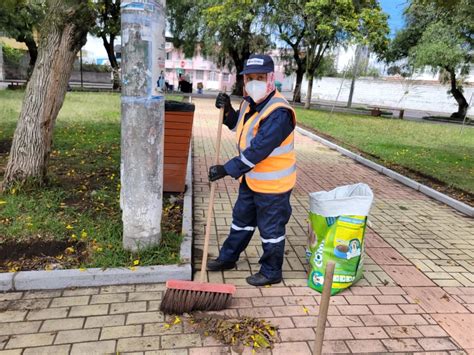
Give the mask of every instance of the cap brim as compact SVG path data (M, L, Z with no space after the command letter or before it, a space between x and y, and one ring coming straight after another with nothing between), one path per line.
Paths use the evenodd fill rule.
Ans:
M253 74L266 73L273 72L275 70L260 68L249 68L247 69L246 69L239 73L242 75L247 74Z

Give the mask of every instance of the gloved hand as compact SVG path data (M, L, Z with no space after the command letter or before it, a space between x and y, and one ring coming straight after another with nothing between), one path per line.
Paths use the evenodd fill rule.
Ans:
M210 182L212 182L220 179L223 178L228 175L223 165L214 165L209 168L209 173L208 177Z
M216 99L216 100L215 104L216 108L224 108L224 112L227 113L231 110L232 106L231 107L231 102L230 98L227 94L223 93L219 93Z

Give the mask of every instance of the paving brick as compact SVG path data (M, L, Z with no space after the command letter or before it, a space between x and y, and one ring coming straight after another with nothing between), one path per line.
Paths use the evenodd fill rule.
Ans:
M23 299L28 299L47 298L51 298L60 297L63 291L59 290L54 290L52 291L29 291L24 293Z
M444 291L442 289L435 287L410 287L406 289L408 295L414 299L416 303L417 303L429 313L468 313L467 309L460 304Z
M396 305L369 305L370 310L375 314L400 314L404 312Z
M316 326L317 322L317 316L295 316L291 318L296 328L301 328L312 327Z
M23 296L23 292L10 292L6 293L4 292L0 292L0 301L17 300L22 298Z
M262 318L277 316L284 316L288 314L277 314L272 312L272 308L268 307L255 307L253 308L243 308L238 310L239 315L243 317L248 316L253 317Z
M299 306L286 306L282 307L276 306L278 307L272 307L273 312L275 316L279 317L280 316L295 316L311 314L312 315L316 315L317 313L317 308L313 306L305 306L307 307Z
M12 350L0 350L0 355L21 355L23 351L23 349L16 349Z
M115 353L116 341L114 340L108 340L110 341L105 341L87 342L75 344L72 345L72 349L70 355L94 354L110 354Z
M62 295L65 296L76 296L89 295L93 295L98 294L100 289L97 287L93 287L89 288L85 288L67 289L63 290Z
M5 349L20 348L31 347L38 346L51 345L56 334L54 333L40 333L36 334L31 334L15 335L11 336L5 348Z
M25 320L24 319L27 312L25 311L3 311L5 312L0 312L0 323L7 322L12 322Z
M104 315L108 313L109 305L107 304L95 305L75 306L71 307L69 314L69 317L85 317L99 315Z
M30 333L36 333L39 329L41 322L39 321L33 321L29 322L18 322L4 323L0 323L0 336L7 335L19 334Z
M280 337L283 342L301 341L305 341L314 340L315 336L315 334L312 328L297 328L295 329L283 329L279 330Z
M262 287L261 292L264 297L281 296L291 296L293 295L291 289L292 288L284 287L269 287L267 288L263 288Z
M344 296L337 295L335 296L331 296L330 301L330 305L348 305L348 303ZM317 299L319 305L320 301L320 296L316 296L315 299Z
M149 337L126 338L118 339L116 348L116 352L120 353L124 352L145 351L156 350L160 349L160 336L151 336Z
M422 334L423 336L428 337L447 337L448 335L440 326L436 325L421 325L417 326L417 328Z
M353 327L349 328L350 331L356 339L377 339L388 338L388 336L383 329L384 328L378 327Z
M161 340L162 348L166 349L169 348L176 348L195 347L201 345L201 338L199 334L186 334L182 335L166 335L162 336Z
M396 323L393 318L389 315L362 315L359 317L363 323L367 326L381 326L392 325L396 325Z
M400 304L407 303L406 299L403 296L399 295L384 295L382 296L375 296L375 297L380 304Z
M129 326L124 326L106 327L102 328L100 339L101 340L115 339L122 338L140 336L142 335L142 325L127 325Z
M148 301L148 300L152 301L157 300L161 300L162 298L163 292L159 291L154 292L150 291L148 292L139 292L129 293L128 296L128 301Z
M272 352L272 354L277 355L286 355L291 353L300 355L311 355L312 353L307 343L303 342L286 342L282 343L276 343Z
M273 306L281 306L285 304L285 303L282 298L283 297L259 297L257 298L252 298L252 302L255 307L259 307L266 306L270 307Z
M135 285L112 285L110 286L105 286L100 289L100 293L115 293L130 292L134 292L135 290Z
M127 316L127 323L125 324L140 324L149 323L162 322L164 321L164 317L162 313L160 312L145 312L141 313L129 313Z
M398 285L403 286L434 286L434 283L429 279L420 271L416 267L412 266L408 266L398 265L394 266L390 265L383 265L382 268Z
M335 328L330 327L325 329L325 332L324 339L329 340L338 340L353 339L354 337L348 328L339 327Z
M205 346L200 348L189 348L189 355L227 355L231 353L228 347L221 346L219 347L214 346L214 347ZM187 349L178 349L176 350L166 350L154 352L150 352L150 355L188 355ZM149 352L145 353L148 355Z
M291 287L291 292L296 296L302 296L306 295L307 296L312 296L320 294L318 293L314 290L305 286L307 287ZM289 295L291 295L290 293Z
M413 338L420 337L424 336L420 332L415 326L385 326L384 329L388 335L392 338Z
M69 308L51 308L53 309L49 309L35 310L29 311L27 318L29 320L45 320L50 319L63 318L67 317L68 312Z
M120 326L125 324L125 315L105 315L103 316L91 316L86 318L86 322L85 323L84 328L93 328L111 326Z
M41 328L41 332L47 332L63 330L76 329L82 329L84 322L84 318L65 318L61 319L45 320Z
M351 353L349 349L346 345L344 341L340 340L330 341L326 341L326 339L323 343L323 348L322 353L325 354L346 354ZM287 352L290 353L291 351Z
M415 314L409 315L405 314L401 315L397 314L396 315L392 315L393 319L397 322L398 325L420 325L427 324L427 322L421 315Z
M389 352L407 352L422 351L423 349L417 342L415 339L383 339L382 341L384 345L385 345Z
M378 304L377 300L372 296L364 295L366 296L352 296L348 295L350 296L345 296L345 297L349 304L362 305L369 305Z
M353 295L380 295L381 293L378 288L374 287L351 287L350 289Z
M71 345L67 344L65 345L59 345L40 347L28 348L24 350L23 355L52 355L50 354L59 355L69 355L69 353Z
M422 339L418 339L419 344L422 346L424 350L429 351L450 350L454 350L459 348L449 339L447 338L420 338Z
M114 303L110 305L110 314L130 313L135 312L142 312L147 310L147 307L146 302L142 301L138 302L134 302L118 303Z
M402 310L404 313L409 314L419 314L426 313L426 312L420 305L414 304L402 304L398 306L402 309Z
M465 348L469 349L474 348L474 338L472 335L472 331L474 328L474 314L433 314L433 317L444 330L458 343ZM472 330L470 332L465 330Z
M315 297L309 296L284 296L283 298L284 302L288 305L317 305L317 303Z
M21 311L30 310L37 310L47 308L49 304L51 301L51 299L47 298L43 299L31 299L13 300L6 302L2 302L6 306L8 310L13 311L17 310Z
M90 296L74 296L70 297L66 297L54 298L51 303L50 307L63 307L81 305L87 305L89 301Z
M125 302L127 298L127 294L125 293L111 293L109 294L105 294L93 295L91 298L90 304L103 304L112 303Z
M372 314L372 313L367 306L363 305L340 305L336 307L342 315L357 315Z
M100 329L78 329L76 330L71 330L59 331L55 340L55 344L61 344L74 343L90 341L95 341L99 339Z
M262 293L261 293L259 288L237 288L236 292L233 297L235 298L246 297L244 298L251 297L257 297L262 296ZM264 288L261 290L271 290L274 288ZM277 293L276 296L281 296L282 294ZM265 294L265 296L273 296L270 294Z
M386 348L380 340L373 340L370 339L366 340L347 340L346 343L347 345L353 353L381 353L386 352Z
M273 318L266 318L266 321L270 322L271 324L279 327L280 328L291 328L295 327L295 325L290 317L275 317ZM296 318L301 318L299 317L293 317ZM303 318L308 318L306 317L300 317Z
M363 325L359 317L355 316L328 316L328 320L331 326L334 327L352 327L363 326Z

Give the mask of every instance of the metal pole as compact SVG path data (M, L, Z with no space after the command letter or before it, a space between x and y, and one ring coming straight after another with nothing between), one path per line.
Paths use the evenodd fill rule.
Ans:
M165 52L165 0L160 0L122 0L121 10L122 32L122 92L121 103L122 111L121 134L121 194L120 199L122 211L123 231L123 244L125 249L132 250L159 243L161 239L161 225L163 190L164 112L164 95L158 92L156 84L160 71L164 70Z
M83 88L83 63L82 48L80 50L80 76L81 84L81 88Z
M330 113L332 114L333 112L339 97L342 90L343 83L344 83L347 72L347 64L344 70L344 73L338 93L335 101L333 105Z

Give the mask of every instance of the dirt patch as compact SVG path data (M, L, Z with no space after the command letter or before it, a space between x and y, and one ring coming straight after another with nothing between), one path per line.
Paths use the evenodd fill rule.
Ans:
M415 170L395 164L383 161L379 156L363 151L352 145L312 128L302 125L305 129L313 132L329 141L344 147L348 148L352 151L359 154L364 157L382 165L410 178L418 182L426 185L453 198L463 202L471 206L474 206L474 194L454 187L449 186L445 183L431 176Z
M87 255L86 245L82 242L78 241L70 241L44 240L36 238L28 241L17 241L11 240L0 242L0 272L11 272L29 270L45 270L64 269L78 267L85 259Z

